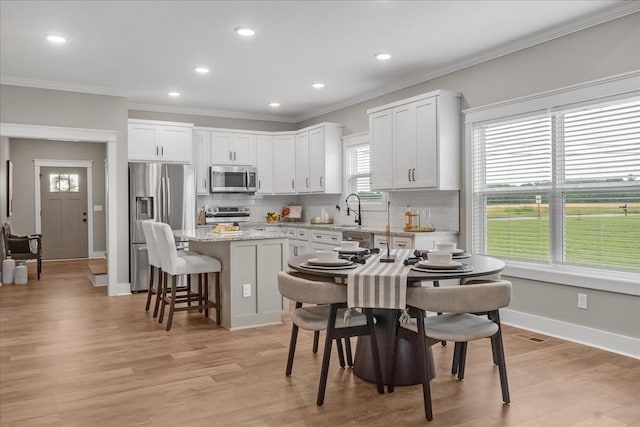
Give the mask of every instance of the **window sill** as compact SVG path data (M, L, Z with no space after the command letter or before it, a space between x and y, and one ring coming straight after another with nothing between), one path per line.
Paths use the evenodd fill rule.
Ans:
M507 265L502 274L506 276L578 287L597 290L631 295L640 296L640 274L613 271L609 270L594 269L566 266L530 263L513 261L505 261Z

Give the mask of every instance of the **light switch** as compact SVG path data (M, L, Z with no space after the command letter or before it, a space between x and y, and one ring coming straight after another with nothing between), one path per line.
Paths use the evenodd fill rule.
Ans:
M103 211L103 206L101 205L95 205L94 204L93 209L95 212L99 212Z
M247 298L250 297L251 297L251 284L243 284L243 297Z

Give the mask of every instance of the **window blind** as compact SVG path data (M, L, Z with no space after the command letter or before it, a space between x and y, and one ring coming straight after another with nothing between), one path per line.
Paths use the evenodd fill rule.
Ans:
M370 148L368 143L364 144L354 144L347 147L345 159L346 189L347 193L355 193L359 195L362 200L376 201L381 199L382 195L378 192L372 192L370 184Z
M576 109L556 109L552 113L492 123L473 125L474 252L525 260L627 270L640 270L640 186L640 99L630 99L599 105L594 104Z

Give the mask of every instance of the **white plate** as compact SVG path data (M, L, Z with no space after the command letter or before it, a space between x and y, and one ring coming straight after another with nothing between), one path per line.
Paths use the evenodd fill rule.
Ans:
M462 253L460 254L456 254L452 255L452 259L454 260L470 258L471 256L471 254L467 253Z
M461 255L465 253L465 251L466 250L457 248L451 251L441 251L444 252L451 252L453 256L457 255ZM430 252L429 253L437 251L437 249L431 249L426 252Z
M304 262L300 264L300 268L301 267L309 269L326 270L336 270L349 269L354 268L358 266L358 264L352 263L352 264L337 266L327 266L313 265L306 262Z
M459 269L462 265L462 263L457 261L452 261L449 263L437 263L426 261L420 261L417 263L418 267L431 269L444 270Z
M316 258L312 258L307 261L308 264L316 266L343 266L352 264L353 262L349 260L345 259L327 260L323 260Z
M357 254L362 252L366 250L366 248L359 248L355 250L350 250L342 249L341 247L337 247L332 250L342 253L351 254Z

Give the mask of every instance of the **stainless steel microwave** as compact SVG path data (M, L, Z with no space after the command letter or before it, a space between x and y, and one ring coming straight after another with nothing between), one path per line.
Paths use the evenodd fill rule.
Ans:
M257 190L257 168L249 166L213 165L209 166L210 182L210 193L255 193Z

